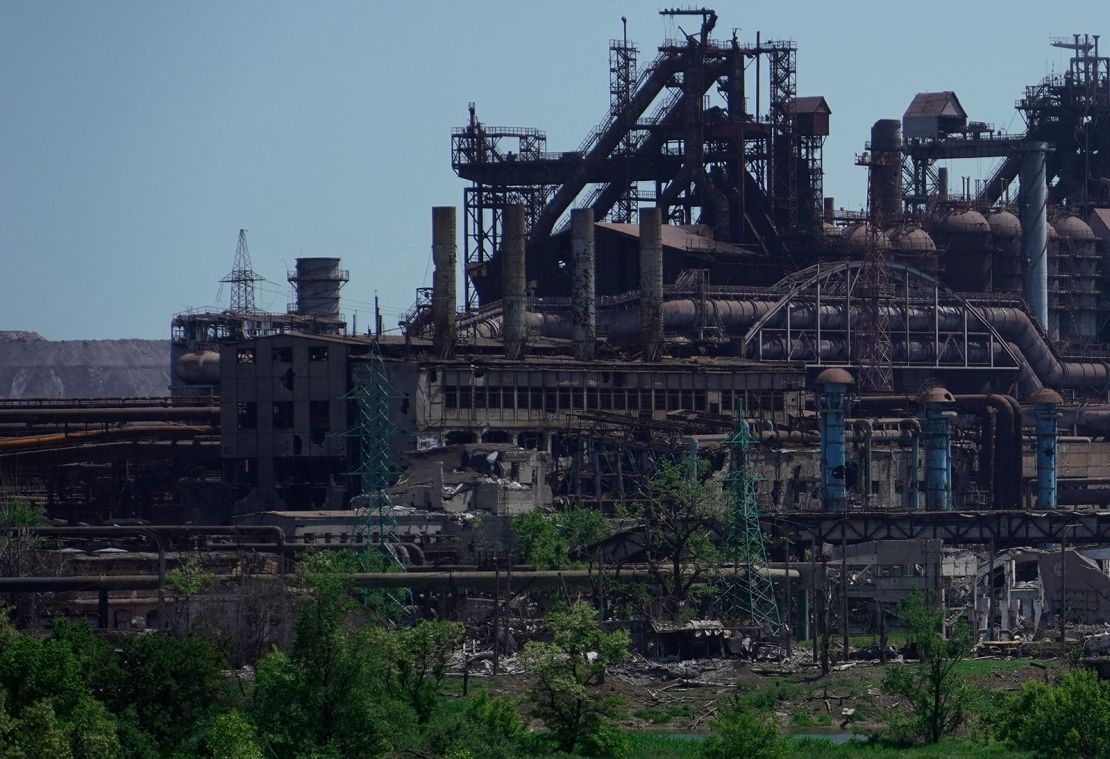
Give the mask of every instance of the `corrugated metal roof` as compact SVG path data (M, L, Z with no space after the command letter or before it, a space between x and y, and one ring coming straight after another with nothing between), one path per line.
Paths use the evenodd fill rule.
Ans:
M823 96L806 96L802 97L797 97L793 102L793 112L798 113L815 113L819 112L831 114L831 109Z
M966 113L953 91L943 91L939 92L923 92L916 95L902 117L934 117L943 116L962 117L966 118Z

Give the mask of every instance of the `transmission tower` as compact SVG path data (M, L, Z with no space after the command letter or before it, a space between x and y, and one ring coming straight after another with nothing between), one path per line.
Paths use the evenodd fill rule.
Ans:
M859 282L861 319L857 337L857 362L860 368L859 383L861 389L880 392L892 391L893 379L891 343L883 306L887 294L885 290L889 243L882 230L884 221L883 204L875 195L884 189L876 186L876 175L886 176L885 170L901 171L898 164L891 165L896 160L890 152L874 150L857 158L857 164L868 166L868 190L869 208L863 270Z
M231 272L219 281L231 284L230 305L230 312L238 314L244 314L255 313L255 283L265 279L252 270L246 236L246 230L240 228L233 266Z
M360 494L351 501L360 518L362 535L356 535L356 540L364 538L367 548L364 562L366 570L381 570L375 560L379 553L389 568L404 570L405 561L389 491L398 474L391 460L392 440L401 433L391 419L391 405L403 398L390 385L377 342L371 344L367 375L363 382L344 397L355 401L357 408L357 423L344 434L357 440L359 448L359 465L346 474L360 477ZM404 613L406 604L396 595L386 594L385 612L396 620L396 616Z
M728 531L726 545L731 561L732 575L723 579L722 614L726 619L749 621L753 624L768 627L772 635L780 633L782 627L777 601L769 574L765 543L759 519L760 515L756 487L757 477L749 466L748 451L750 437L742 402L738 402L733 432L726 442L730 452L730 470L725 479L728 497L727 504Z

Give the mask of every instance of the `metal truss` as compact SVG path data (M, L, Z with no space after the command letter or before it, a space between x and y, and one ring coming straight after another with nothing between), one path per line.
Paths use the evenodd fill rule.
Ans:
M878 315L885 321L891 347L891 367L911 367L1015 369L1021 365L1008 343L974 306L934 278L903 264L887 261L879 273ZM744 355L762 360L782 360L821 364L848 365L860 362L860 331L846 315L859 312L868 293L865 276L867 261L851 261L834 264L819 264L787 276L769 290L782 294L777 303L749 329L744 338Z
M726 548L733 571L729 576L721 578L722 587L720 601L721 616L727 619L748 622L769 629L772 634L778 634L782 625L776 597L768 571L768 565L757 497L757 477L748 464L749 430L742 403L738 403L733 431L726 443L730 451L730 469L724 480L728 495Z

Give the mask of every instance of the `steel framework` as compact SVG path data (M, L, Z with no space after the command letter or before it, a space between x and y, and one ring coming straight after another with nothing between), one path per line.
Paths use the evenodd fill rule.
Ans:
M733 431L726 442L730 451L730 469L725 481L728 496L727 507L728 529L726 544L733 571L727 578L722 578L721 616L727 619L747 622L770 629L773 635L781 630L781 620L774 590L768 571L768 563L757 497L757 477L748 465L749 430L742 403L738 403Z
M246 230L240 228L233 266L231 272L219 281L232 285L230 296L230 312L236 314L251 314L256 312L255 299L255 283L265 279L252 270L246 236Z

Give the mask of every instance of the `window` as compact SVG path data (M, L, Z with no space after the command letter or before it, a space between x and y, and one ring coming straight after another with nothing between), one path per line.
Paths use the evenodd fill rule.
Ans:
M464 409L469 409L472 405L471 387L467 385L463 385L458 388L458 407Z
M273 363L292 363L292 347L273 347L271 359Z
M309 406L309 430L311 442L315 444L321 444L325 441L326 436L330 429L330 403L326 400L321 401L310 401Z
M237 364L255 364L255 350L252 348L242 348L237 350L236 358Z
M237 405L237 428L243 430L252 430L257 429L257 404L254 402L239 402Z
M560 409L563 410L569 409L571 405L571 389L567 387L560 387L558 390L558 404Z
M309 360L313 362L326 361L328 360L328 346L310 346L309 351Z
M458 408L458 388L453 385L445 385L443 389L444 393L444 403L446 409L454 409Z
M272 420L272 427L275 429L287 429L292 428L294 414L292 401L280 401L273 403Z
M485 409L487 406L487 388L480 386L474 388L474 407L478 409Z

